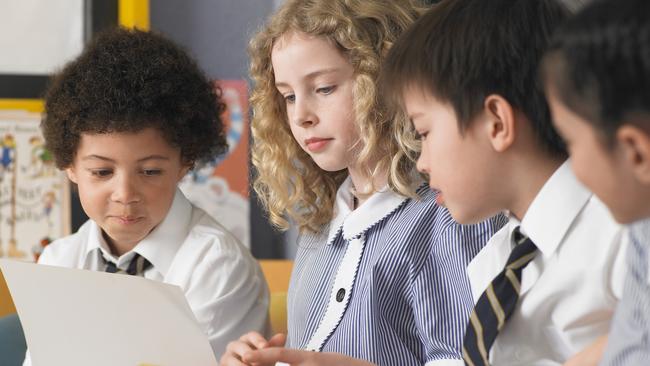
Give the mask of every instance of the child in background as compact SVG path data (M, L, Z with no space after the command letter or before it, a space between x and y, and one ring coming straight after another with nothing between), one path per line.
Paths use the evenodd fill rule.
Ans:
M553 32L568 16L567 10L555 0L446 0L439 3L398 40L390 52L385 66L390 84L398 94L413 123L402 126L406 130L415 129L422 141L422 150L417 167L429 175L430 186L439 191L440 199L459 223L473 223L507 209L511 222L493 236L467 269L475 304L464 340L463 356L467 365L560 365L607 333L615 307L621 295L625 269L623 228L616 223L604 205L574 177L569 166L564 145L551 124L550 113L537 77L539 64Z
M248 251L224 227L189 202L177 188L177 183L196 164L207 161L227 150L221 116L224 106L212 84L183 50L160 35L135 30L115 29L101 34L88 45L81 55L55 76L45 98L45 115L41 126L48 148L53 154L58 168L65 170L70 180L77 185L83 210L90 218L75 234L55 241L44 250L38 263L74 268L130 274L180 286L201 327L206 334L217 358L221 356L227 343L249 329L265 330L267 323L268 291L265 280L257 264Z
M611 366L626 365L650 365L650 228L648 220L650 216L650 17L650 2L643 0L596 1L571 19L557 32L544 61L543 72L548 97L555 125L567 144L576 176L598 196L602 199L619 222L630 225L630 245L627 256L628 271L621 301L616 310L607 348L601 365Z
M255 187L274 224L286 230L290 221L300 226L301 234L288 296L288 337L284 348L271 347L283 345L283 335L268 340L252 332L230 345L221 365L283 362L319 364L361 363L345 356L385 365L461 364L460 348L465 325L472 303L465 270L467 264L500 225L498 217L474 226L461 226L454 222L447 211L436 203L438 194L429 190L414 168L414 162L400 152L392 130L395 120L402 118L387 107L380 96L377 83L383 57L399 34L413 22L423 9L417 2L406 0L294 0L286 2L251 42L253 90L251 100L253 108L253 162L258 172Z

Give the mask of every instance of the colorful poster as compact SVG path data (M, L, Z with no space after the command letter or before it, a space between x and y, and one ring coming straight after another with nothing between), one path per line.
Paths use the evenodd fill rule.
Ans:
M40 115L35 113L0 112L0 256L30 261L35 261L44 246L52 240L69 234L70 230L69 184L66 175L55 167L53 157L44 147L44 141L39 128Z
M228 106L222 117L227 131L227 139L229 146L228 153L202 168L190 172L181 182L180 187L189 200L215 218L246 246L250 248L250 230L248 188L248 180L249 174L248 161L249 130L247 85L244 80L224 80L216 83L221 87L223 99Z

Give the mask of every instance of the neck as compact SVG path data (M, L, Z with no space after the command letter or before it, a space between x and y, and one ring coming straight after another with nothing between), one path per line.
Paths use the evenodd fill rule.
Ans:
M138 243L128 243L118 242L114 240L102 230L102 235L106 242L110 251L110 253L118 257L119 257L128 252L132 250Z
M511 201L507 204L507 208L514 217L521 221L525 215L533 201L544 185L554 173L562 164L565 160L556 158L550 159L547 157L536 159L530 159L530 155L525 159L523 159L519 162L517 171L522 173L512 175L510 187L513 193ZM534 166L534 169L529 168Z
M387 174L382 174L370 177L361 169L357 167L349 167L348 170L353 186L356 191L355 195L357 202L355 209L363 204L367 198L377 190L385 186L387 182Z

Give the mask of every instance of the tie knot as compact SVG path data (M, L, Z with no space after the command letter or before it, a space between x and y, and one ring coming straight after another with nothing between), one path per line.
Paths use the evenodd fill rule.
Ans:
M120 269L112 260L105 258L102 254L102 258L106 263L106 267L105 271L111 273L119 273L131 275L143 276L145 270L149 268L151 264L148 260L136 252L130 261L128 266L126 270Z
M530 238L520 232L520 226L514 229L513 237L515 245L507 261L507 267L511 269L517 269L526 266L535 256L537 248Z

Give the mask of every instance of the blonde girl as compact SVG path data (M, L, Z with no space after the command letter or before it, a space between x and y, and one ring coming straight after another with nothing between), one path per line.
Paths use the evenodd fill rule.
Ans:
M466 264L499 226L496 220L469 227L457 225L415 171L413 160L400 153L393 127L396 120L405 117L393 111L381 97L378 82L382 59L394 41L425 9L414 0L288 0L251 42L251 75L255 84L251 98L254 115L252 125L254 141L252 156L257 172L254 186L273 224L284 230L293 222L301 231L288 298L288 336L278 335L268 340L258 333L250 333L230 344L222 361L223 365L263 364L281 361L297 364L375 363L385 365L417 365L449 362L461 364L460 346L468 315L473 303L465 273Z

